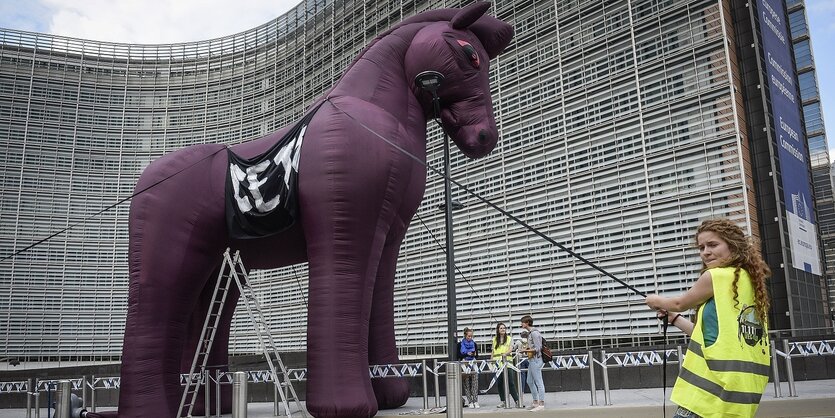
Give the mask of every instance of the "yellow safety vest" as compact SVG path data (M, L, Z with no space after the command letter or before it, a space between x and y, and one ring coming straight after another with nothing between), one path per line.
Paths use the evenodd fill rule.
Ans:
M767 332L767 323L761 324L757 318L754 307L755 301L750 277L744 269L740 269L738 284L738 305L734 300L733 293L734 267L710 268L718 323L717 341L709 347L705 347L702 329L702 309L698 313L698 317L679 376L672 391L671 401L703 417L754 417L768 379L770 368L770 347Z
M492 339L492 352L491 359L497 362L497 366L501 367L503 363L502 361L502 354L507 354L509 359L511 356L511 346L512 340L509 335L506 339L505 344L498 345L497 341L497 337L494 336Z

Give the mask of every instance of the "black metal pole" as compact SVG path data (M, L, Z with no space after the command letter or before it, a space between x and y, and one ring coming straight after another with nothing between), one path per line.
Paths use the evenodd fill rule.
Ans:
M449 139L440 119L440 100L437 92L445 78L439 71L429 70L420 73L415 76L415 83L418 88L432 94L433 117L438 121L443 133L443 145L445 174L444 178L445 200L446 252L447 278L448 339L448 353L450 362L457 359L457 343L455 335L457 328L457 319L455 277L452 212L452 202L450 182L450 162Z
M457 325L457 312L456 297L455 276L454 247L453 241L452 202L450 179L451 172L450 165L449 139L446 132L443 128L443 143L445 175L444 181L445 201L446 258L447 276L447 298L448 320L448 350L449 360L453 361L457 359L457 341L456 337ZM438 96L433 96L433 105L436 117L440 117L440 106Z
M457 328L457 318L456 297L455 278L454 271L455 267L453 237L452 208L452 202L449 178L450 172L450 162L448 138L445 133L444 138L444 148L445 172L447 176L444 181L445 197L445 202L446 244L447 250L446 254L447 274L448 322L449 348L449 359L454 361L457 357L457 341L455 336Z

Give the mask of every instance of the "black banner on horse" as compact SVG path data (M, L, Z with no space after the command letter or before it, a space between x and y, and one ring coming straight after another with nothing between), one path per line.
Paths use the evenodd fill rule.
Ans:
M308 124L318 109L318 106L309 112L299 121L269 149L261 155L249 159L241 158L229 149L228 153L229 161L226 185L226 220L229 233L232 238L245 239L265 237L281 232L294 224L298 215L297 187L298 183L298 168L302 142Z

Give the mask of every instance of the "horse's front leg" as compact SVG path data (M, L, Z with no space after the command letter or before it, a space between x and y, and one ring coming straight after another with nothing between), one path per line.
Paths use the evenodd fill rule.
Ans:
M394 290L396 266L400 248L410 222L422 199L425 188L425 168L415 163L411 170L410 183L397 216L390 228L380 261L375 282L369 334L369 364L390 364L399 362L394 325ZM407 402L410 392L409 385L405 378L372 379L373 386L379 409L388 409L400 407Z
M365 258L369 254L356 254L356 258L340 255L341 251L334 249L334 255L316 251L311 252L308 313L307 361L308 373L306 396L306 408L316 418L343 417L371 417L377 413L377 404L369 378L367 338L371 295L373 291L373 281L360 272L362 266L350 264Z
M316 138L317 132L309 132L302 150L299 181L301 220L305 236L309 266L309 290L307 354L308 377L306 403L308 409L315 417L370 417L377 413L377 403L369 376L368 349L369 322L377 270L390 227L396 216L405 187L392 160L401 158L394 149L373 149L381 141L367 138L350 129L358 129L357 124L347 119L342 130L333 129L337 137ZM327 140L327 147L316 145L316 139ZM344 138L352 138L353 143L346 143Z
M377 264L385 239L385 234L375 233L376 228L359 228L358 224L350 228L354 231L339 240L339 230L346 224L353 224L356 220L341 219L337 217L315 216L321 221L316 225L308 225L309 221L304 221L308 245L309 265L309 289L307 355L308 374L306 404L308 409L314 417L371 417L377 413L377 404L369 377L368 348L369 320Z
M368 360L370 364L386 365L399 362L395 341L394 322L394 303L393 298L395 267L401 242L405 234L406 226L399 220L392 228L382 254L375 283L368 341ZM405 404L409 396L409 385L405 378L372 379L372 384L379 409L388 409L400 407Z

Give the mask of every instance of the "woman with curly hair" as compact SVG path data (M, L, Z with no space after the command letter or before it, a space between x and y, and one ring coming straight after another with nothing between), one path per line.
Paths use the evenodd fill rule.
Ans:
M647 296L645 303L660 316L692 337L685 358L670 399L679 406L675 417L753 417L768 380L770 361L770 350L767 332L767 317L770 305L766 282L771 273L758 248L737 225L726 219L706 220L699 226L695 237L703 267L701 275L689 290L676 297ZM679 312L696 308L695 324L683 317Z

